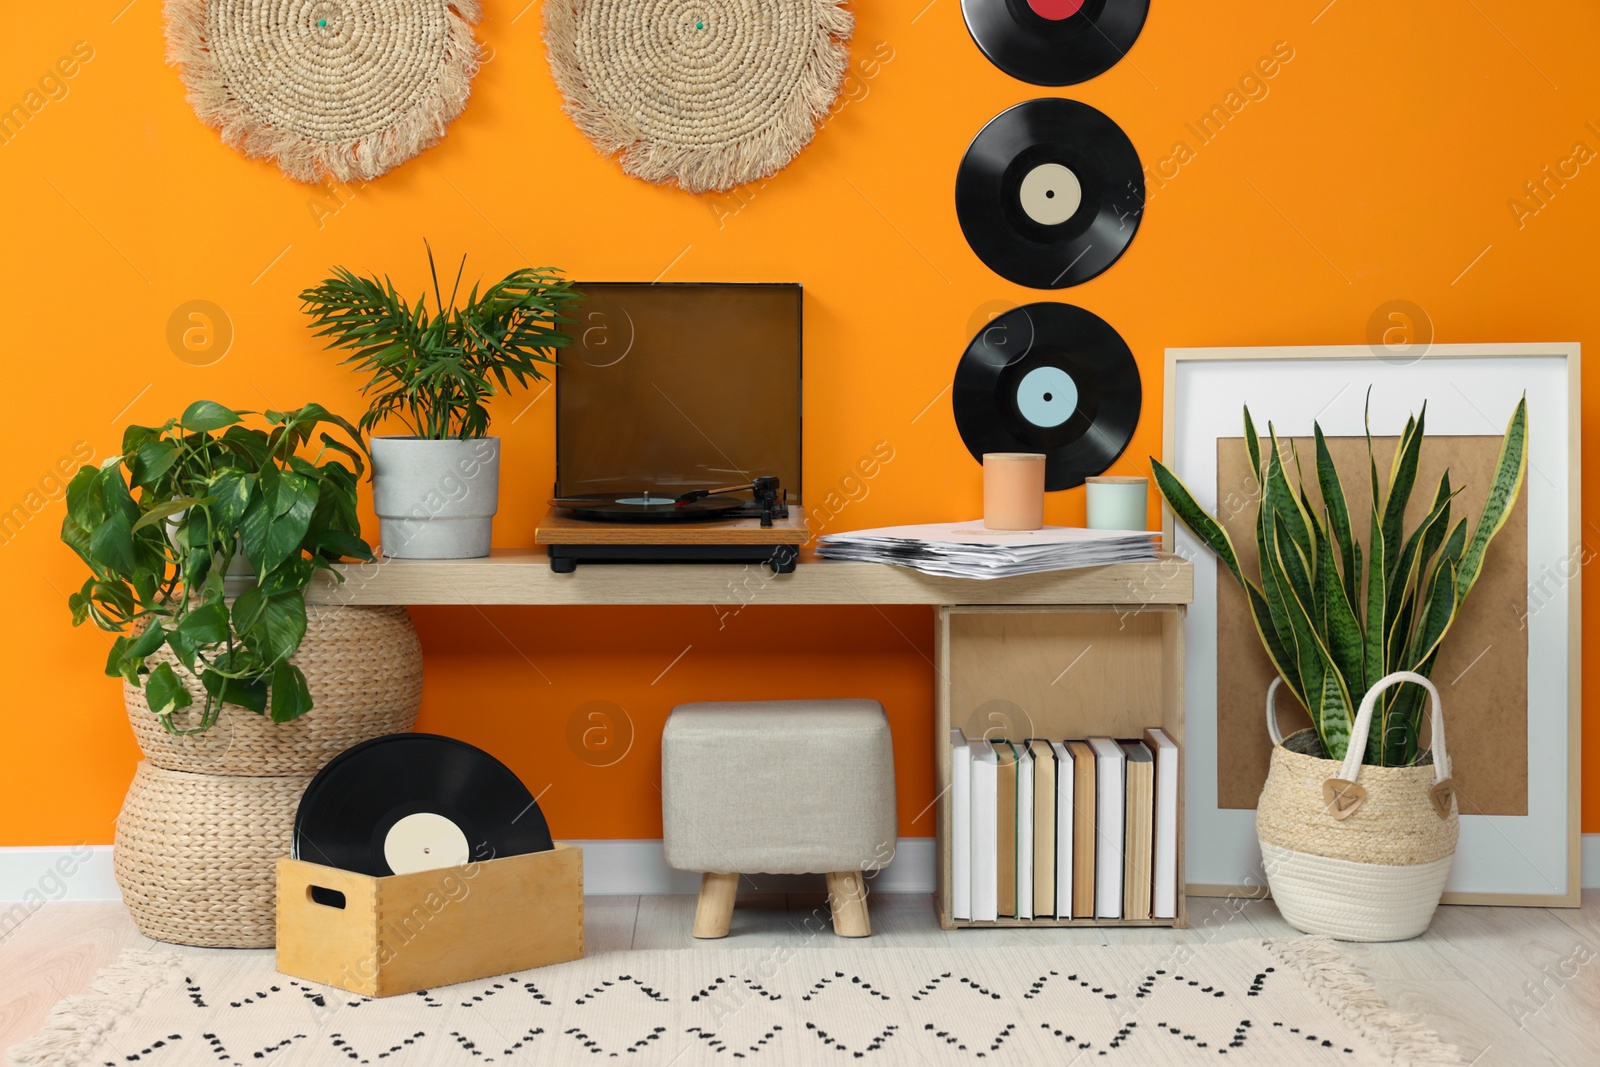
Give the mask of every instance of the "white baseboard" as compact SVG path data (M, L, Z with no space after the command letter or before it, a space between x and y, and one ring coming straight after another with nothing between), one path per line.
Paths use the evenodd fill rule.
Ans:
M107 901L121 898L111 872L111 846L79 846L69 847L0 847L0 933L12 924L13 904L34 907L49 901ZM698 891L698 874L673 870L666 865L661 840L594 840L573 842L583 847L585 892L591 895L615 895L692 893ZM874 876L871 885L875 891L893 893L932 893L935 883L935 844L932 838L899 839L895 861ZM1600 834L1584 834L1582 840L1582 886L1586 889L1600 888ZM758 875L752 877L756 889L776 891L821 890L820 882L814 876Z
M52 901L101 901L121 899L111 871L111 845L69 847L0 847L0 902L33 906ZM614 895L695 893L699 887L699 874L670 869L665 862L661 840L576 840L584 850L584 886L589 895ZM935 842L930 838L911 838L898 841L896 857L889 866L874 875L870 886L877 892L904 893L933 892ZM776 891L822 890L820 877L757 875L752 878L754 889ZM11 925L6 916L15 908L0 908L0 932Z

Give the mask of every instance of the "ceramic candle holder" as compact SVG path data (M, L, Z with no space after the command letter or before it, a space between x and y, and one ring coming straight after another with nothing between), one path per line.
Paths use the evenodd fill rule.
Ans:
M1045 490L1045 455L1033 453L987 453L983 455L984 521L985 528L999 530L1036 530L1042 528Z

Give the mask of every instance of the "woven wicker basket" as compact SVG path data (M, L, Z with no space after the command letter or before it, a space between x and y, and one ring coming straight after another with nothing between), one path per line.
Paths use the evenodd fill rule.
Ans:
M419 711L423 668L419 638L404 607L310 606L304 643L291 661L303 670L315 707L295 722L277 724L247 709L226 704L217 723L205 733L183 736L168 733L150 710L142 690L125 685L125 703L137 741L148 762L158 768L199 773L262 776L312 775L340 751L369 738L412 729ZM177 669L196 703L174 715L174 723L180 730L197 724L206 698L199 682L180 667L166 647L148 659L152 666L165 660Z
M312 777L305 775L276 777L197 774L162 769L141 761L116 823L114 871L126 905L139 931L153 939L203 947L246 948L271 947L275 941L275 861L289 853L298 800Z
M1280 680L1275 679L1267 695L1267 718L1274 745L1269 774L1257 807L1257 829L1271 893L1285 919L1299 930L1350 941L1393 941L1414 937L1426 930L1438 905L1455 851L1459 826L1438 692L1429 680L1411 672L1395 672L1383 678L1363 697L1344 763L1316 757L1321 748L1314 731L1305 729L1284 740L1277 729L1274 699ZM1376 699L1387 687L1409 680L1427 688L1431 702L1432 759L1411 767L1374 767L1361 765Z

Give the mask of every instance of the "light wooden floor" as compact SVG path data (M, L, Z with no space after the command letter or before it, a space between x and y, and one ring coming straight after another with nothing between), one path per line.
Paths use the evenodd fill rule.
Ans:
M1393 1006L1426 1021L1460 1049L1472 1067L1589 1064L1600 1062L1600 891L1588 891L1580 910L1442 907L1427 935L1403 944L1345 946ZM57 1000L86 989L96 971L129 946L153 944L137 934L120 903L51 903L30 914L0 942L0 1051L35 1031ZM729 939L699 943L690 936L693 896L591 897L586 902L587 947L590 954L623 950L830 944L826 904L820 883L817 894L742 894ZM891 946L1174 943L1295 935L1271 903L1190 898L1191 929L941 931L928 897L878 894L871 898L872 944Z

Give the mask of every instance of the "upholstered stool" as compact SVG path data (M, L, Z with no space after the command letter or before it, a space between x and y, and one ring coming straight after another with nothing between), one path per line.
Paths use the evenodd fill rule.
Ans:
M727 936L740 874L826 874L835 933L845 937L870 935L863 872L881 869L893 858L897 833L892 745L883 706L872 700L790 700L685 704L673 710L663 732L663 810L666 860L673 868L703 872L693 935L710 938Z

